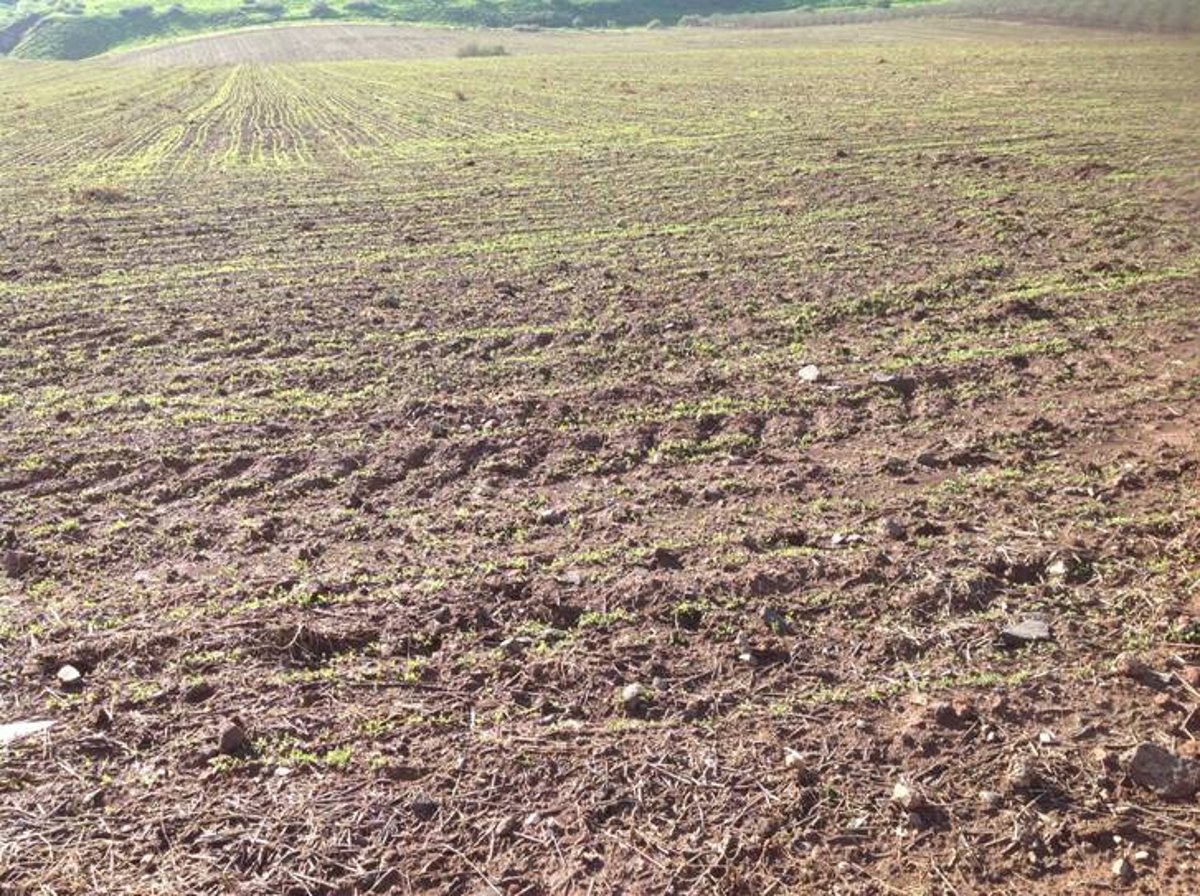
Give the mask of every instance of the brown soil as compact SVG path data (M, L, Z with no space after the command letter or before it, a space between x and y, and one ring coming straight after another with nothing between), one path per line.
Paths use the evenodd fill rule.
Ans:
M1131 779L1122 756L1141 740L1196 758L1200 723L1200 303L1193 131L1197 98L1182 75L1190 50L1099 42L1066 47L982 44L951 68L930 66L935 44L826 59L714 54L664 70L655 59L618 91L631 62L561 62L551 103L533 68L454 75L417 93L398 70L257 71L254 92L202 72L164 76L153 103L122 113L141 81L56 97L46 154L87 146L129 167L87 195L34 157L39 83L22 83L33 112L0 112L6 144L0 275L0 722L51 717L56 727L0 749L0 893L982 893L1197 892L1197 799L1160 796ZM122 143L209 100L219 82L232 98L180 121L180 143L149 162ZM440 99L452 149L398 136L422 125L387 104ZM1093 111L1114 55L1132 60L1110 120ZM1012 646L1001 630L1032 616L1050 623L1052 641ZM791 120L799 79L846 66L806 102L804 129ZM630 122L657 104L687 110L649 134ZM469 104L492 131L478 141L453 117ZM996 115L977 98L1007 90L1020 99ZM288 103L319 92L306 121ZM55 678L67 663L82 673L78 688Z

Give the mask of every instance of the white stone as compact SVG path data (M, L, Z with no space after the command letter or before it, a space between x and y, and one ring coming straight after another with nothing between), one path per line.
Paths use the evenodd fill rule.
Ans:
M10 723L0 724L0 745L11 743L19 739L37 734L52 727L55 723L49 720L29 720Z

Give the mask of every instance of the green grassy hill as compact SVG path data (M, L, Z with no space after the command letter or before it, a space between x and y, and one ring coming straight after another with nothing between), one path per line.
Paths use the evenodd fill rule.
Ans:
M208 31L304 20L386 20L484 26L596 27L609 25L635 26L653 23L675 24L681 17L827 8L861 8L888 5L885 0L637 0L178 0L171 2L142 3L137 0L0 0L0 52L28 58L77 59L96 55L118 46ZM892 0L896 6L926 3L932 0Z

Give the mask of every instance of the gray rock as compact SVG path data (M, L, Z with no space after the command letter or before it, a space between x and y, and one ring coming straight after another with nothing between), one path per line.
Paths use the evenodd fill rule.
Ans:
M1054 640L1051 629L1046 621L1036 618L1027 618L1015 624L1010 625L1002 630L1000 636L1002 641L1006 646L1017 647L1039 642Z
M798 377L802 382L811 383L816 383L820 381L822 375L819 367L814 364L807 364L798 371Z
M1200 791L1200 762L1182 758L1155 744L1143 741L1122 757L1122 763L1130 778L1138 785L1153 791L1164 799L1187 800Z

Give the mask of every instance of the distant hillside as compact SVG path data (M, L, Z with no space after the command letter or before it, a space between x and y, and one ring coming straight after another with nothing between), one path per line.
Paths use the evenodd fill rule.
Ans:
M678 23L679 18L807 9L859 9L892 5L925 5L933 0L819 0L581 0L178 0L172 3L139 3L135 0L0 0L0 29L13 28L5 47L4 31L0 30L0 51L27 58L78 59L93 56L119 46L211 31L304 20L384 20L481 26L572 27L635 26Z
M918 4L890 3L863 4L856 8L817 8L809 4L789 10L757 11L713 14L688 18L687 24L732 27L792 27L816 24L880 21L927 16L986 18L1038 23L1160 32L1200 32L1200 0L942 0L942 2Z
M676 25L728 27L774 27L891 19L930 15L1004 18L1025 21L1169 31L1200 31L1200 0L178 0L172 3L139 3L134 0L0 0L0 53L26 58L79 59L101 54L115 48L155 42L169 38L276 23L321 20L419 22L467 26L537 28Z

